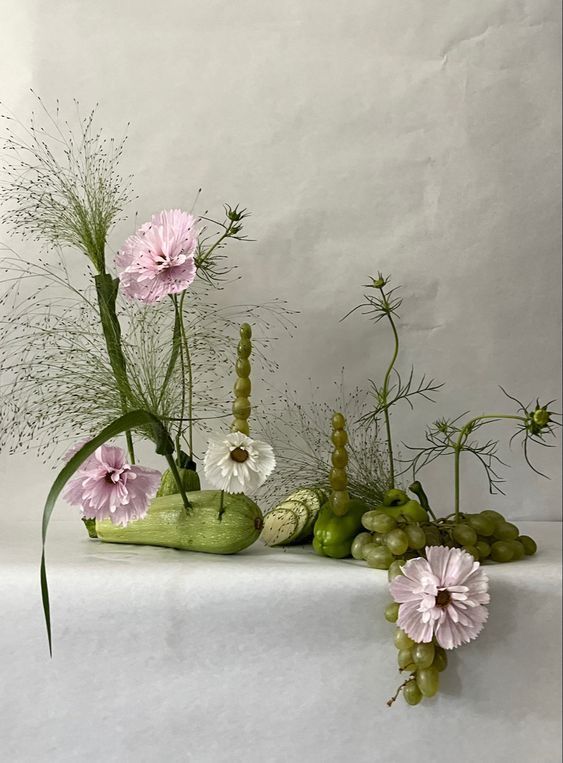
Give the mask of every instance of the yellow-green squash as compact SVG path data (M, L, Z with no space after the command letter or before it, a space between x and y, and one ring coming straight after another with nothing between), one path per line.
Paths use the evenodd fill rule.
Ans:
M187 514L179 494L154 498L145 518L132 522L125 529L114 525L109 521L96 522L96 531L99 539L106 542L143 545L165 546L178 549L218 554L233 554L243 550L255 542L259 536L263 526L263 517L260 508L250 499L242 494L221 494L221 491L199 491L187 493L191 506Z

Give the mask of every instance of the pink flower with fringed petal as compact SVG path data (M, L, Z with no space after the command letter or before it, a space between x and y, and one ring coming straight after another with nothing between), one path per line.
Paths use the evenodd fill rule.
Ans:
M146 515L149 503L159 487L161 475L157 470L128 464L124 450L116 446L102 445L82 465L73 479L69 481L63 496L70 504L80 506L83 518L100 520L109 519L116 525L125 526L130 522L142 518ZM67 453L67 461L85 443L81 442Z
M127 239L123 248L115 258L122 290L128 297L150 304L161 300L168 295L178 294L188 288L195 278L196 268L194 257L198 241L197 218L180 210L169 210L153 215L150 222L146 223Z
M399 575L390 582L390 591L394 600L400 604L397 625L417 643L429 643L435 637L439 645L446 649L452 649L477 638L488 616L488 610L484 605L489 604L488 578L477 561L469 554L461 549L441 546L426 547L427 560L422 557L410 560L402 567L403 575Z

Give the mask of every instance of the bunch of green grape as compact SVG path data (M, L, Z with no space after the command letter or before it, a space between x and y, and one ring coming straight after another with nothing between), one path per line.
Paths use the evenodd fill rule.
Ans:
M446 520L438 521L443 544L450 547L461 547L469 553L478 561L490 560L496 562L504 562L517 561L533 554L537 551L537 545L531 537L525 535L521 535L517 526L507 521L499 512L492 510L485 510L476 514L462 514L462 521L457 523Z
M353 558L364 560L372 568L388 570L393 566L397 568L411 558L420 556L422 549L428 545L441 545L441 536L439 530L433 524L422 525L402 515L395 518L381 510L374 510L365 513L362 518L362 524L366 530L358 535L354 540L351 551Z
M438 692L440 683L440 673L446 669L448 662L446 651L434 640L429 643L416 643L401 628L396 628L394 635L394 643L397 650L397 660L400 673L410 673L408 679L400 686L396 696L387 703L392 704L401 692L408 705L418 705L423 698L431 698ZM392 602L385 608L385 618L392 623L397 622L399 607L398 603Z
M536 552L538 546L530 536L520 535L518 528L496 511L486 510L479 513L461 515L462 521L455 522L452 517L423 523L416 522L404 515L392 516L378 509L364 513L362 520L365 531L355 537L351 551L353 558L365 561L369 567L386 570L398 570L409 559L420 556L426 546L440 545L463 548L478 561L506 562L519 560Z

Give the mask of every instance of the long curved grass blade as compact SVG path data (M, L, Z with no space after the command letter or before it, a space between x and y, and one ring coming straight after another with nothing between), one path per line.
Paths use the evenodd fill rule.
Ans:
M49 652L52 657L52 639L50 605L46 571L45 545L48 526L57 500L65 485L89 456L99 447L109 440L127 431L139 426L150 426L153 430L157 453L168 456L173 452L173 443L166 429L158 418L149 412L142 410L135 410L127 413L115 420L101 431L74 454L59 473L53 483L45 503L42 520L42 551L40 573L42 601L49 645Z

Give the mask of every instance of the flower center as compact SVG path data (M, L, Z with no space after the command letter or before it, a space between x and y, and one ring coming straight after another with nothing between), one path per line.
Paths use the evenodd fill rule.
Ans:
M129 470L129 466L126 465L121 468L117 469L115 468L108 470L103 480L107 483L114 485L117 483L122 481L122 476L125 472Z
M230 458L238 463L244 463L249 457L248 452L244 449L240 447L235 447L230 453Z
M436 599L436 605L442 607L446 607L451 601L451 596L448 590L442 590L437 593Z

